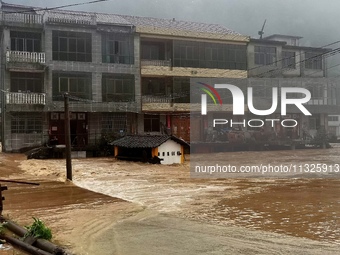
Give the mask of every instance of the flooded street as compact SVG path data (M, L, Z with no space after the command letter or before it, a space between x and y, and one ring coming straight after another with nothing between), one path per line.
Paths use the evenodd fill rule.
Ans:
M325 176L319 175L294 174L284 178L280 176L262 176L258 175L228 179L199 179L190 177L190 164L197 155L186 155L186 164L165 166L131 162L118 161L113 158L90 158L73 160L73 181L75 185L98 193L71 196L65 203L61 200L77 190L71 184L64 184L66 171L64 160L26 160L22 155L2 154L2 165L13 163L13 170L2 173L3 177L30 180L44 180L39 192L49 192L48 200L53 202L41 204L37 201L30 203L20 201L9 192L6 198L4 215L8 214L21 219L33 213L50 220L52 225L60 228L57 232L57 240L64 243L68 236L84 229L87 241L78 237L66 242L78 254L233 254L275 254L279 249L285 254L333 254L339 254L340 236L340 181L335 174ZM211 154L209 158L228 159L229 163L237 166L266 163L279 164L297 163L302 164L318 163L335 164L339 163L340 147L324 150L268 151L264 152L234 152ZM70 217L76 217L75 221L68 226L61 225ZM57 184L71 185L68 189L56 189ZM165 239L155 246L155 238L160 235ZM20 192L18 186L13 186L10 192ZM97 231L95 235L90 235L93 228ZM183 238L193 242L182 243ZM95 216L93 220L87 220L90 215ZM187 252L175 253L176 249ZM62 205L58 208L54 208L58 204ZM91 243L91 247L83 245ZM211 253L203 251L207 248ZM109 196L102 197L99 193Z

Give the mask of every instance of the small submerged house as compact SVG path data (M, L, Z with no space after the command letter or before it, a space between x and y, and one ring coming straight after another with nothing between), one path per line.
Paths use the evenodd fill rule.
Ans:
M184 163L184 147L190 145L183 140L174 136L168 135L128 135L111 143L114 147L114 156L119 159L129 160L136 161L151 162L155 163L158 158L161 164L165 164Z

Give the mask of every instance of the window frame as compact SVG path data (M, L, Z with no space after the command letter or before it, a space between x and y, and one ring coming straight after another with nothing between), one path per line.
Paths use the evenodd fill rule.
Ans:
M62 101L63 99L62 94L66 92L73 96L81 98L87 100L92 100L92 74L84 73L71 73L57 72L52 73L52 89L53 101ZM64 85L67 89L61 88L63 80L65 82ZM76 91L72 90L72 86L76 86Z
M321 54L320 53L310 52L305 52L305 67L306 69L317 70L323 70L323 59Z
M156 115L150 114L144 114L144 132L148 133L151 132L160 132L161 127L160 120L160 115L154 114Z
M128 33L102 33L102 63L127 64L134 64L134 38L132 34Z
M276 66L277 64L277 50L275 46L265 46L255 45L254 48L254 64L257 65L267 65Z
M25 114L16 114L12 116L11 123L11 133L14 134L41 134L43 131L43 119L40 115L33 113Z
M294 51L289 51L283 50L282 53L282 67L285 68L292 69L296 69L296 52Z
M135 79L134 75L128 74L103 74L102 77L102 101L105 102L134 102L135 100Z
M92 62L92 33L80 32L63 31L57 30L52 30L52 59L55 61L65 61L88 62Z

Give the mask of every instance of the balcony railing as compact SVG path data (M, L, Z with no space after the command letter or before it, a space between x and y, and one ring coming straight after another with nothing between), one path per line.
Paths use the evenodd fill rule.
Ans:
M21 13L17 13L9 12L11 13L1 12L1 20L5 22L21 23L30 24L42 24L43 22L42 15L36 14Z
M142 103L171 103L172 99L171 96L161 95L157 96L151 95L143 95L142 98Z
M45 100L45 93L32 93L12 92L8 92L6 95L6 103L9 104L21 104L40 105L45 105L46 101Z
M90 14L73 14L61 12L51 12L53 13L48 13L47 20L48 23L61 23L65 24L84 25L95 25L97 24L96 19L96 15Z
M171 60L141 60L141 66L169 66L170 68L171 64Z
M6 54L6 61L9 62L19 62L32 63L36 63L45 64L45 53L41 52L35 52L17 51L7 51Z

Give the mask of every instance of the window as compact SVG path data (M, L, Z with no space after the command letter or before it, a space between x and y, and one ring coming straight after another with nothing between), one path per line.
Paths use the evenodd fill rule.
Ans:
M134 90L135 84L133 75L125 74L118 74L110 75L106 74L108 75L103 75L102 82L102 89L103 101L106 102L129 102L134 101Z
M15 72L11 72L11 92L27 92L42 93L43 91L43 74L39 73L27 73Z
M286 51L282 51L282 67L285 68L295 69L296 67L295 52Z
M305 52L305 68L308 69L322 69L322 57L320 53Z
M91 74L75 73L53 73L52 83L53 91L53 100L58 101L63 100L63 96L64 92L69 92L71 96L73 96L85 99L92 99L91 84Z
M25 134L32 133L42 133L42 116L36 113L19 113L21 114L16 114L12 115L11 126L11 132L14 133L27 133Z
M247 68L246 45L237 45L217 43L199 42L178 41L174 41L174 66L179 67L211 68L222 69L231 69L246 70Z
M173 102L176 103L190 103L190 78L186 78L176 77L173 80Z
M41 50L41 35L38 33L26 32L12 31L10 32L11 44L11 50L14 51L19 51L36 52L40 52Z
M53 60L69 61L92 62L92 57L91 34L89 33L74 32L66 31L52 31L52 42Z
M255 59L255 64L258 65L276 65L276 49L275 47L261 46L256 46L254 47Z
M143 78L142 81L142 95L159 96L165 98L171 94L171 90L172 88L167 85L172 83L171 78L161 78L152 77L148 78Z
M160 116L158 115L151 115L145 114L144 117L144 132L159 132L160 130Z
M335 122L339 121L339 117L337 116L328 116L328 121L337 121Z
M141 49L141 59L146 60L165 60L165 47L164 43L152 42L142 42Z
M102 116L101 123L102 129L102 133L115 134L120 134L120 135L124 134L128 131L128 127L132 121L131 116L125 113L103 113Z
M134 64L134 37L130 34L107 33L106 33L102 33L102 62L105 63L129 64Z

